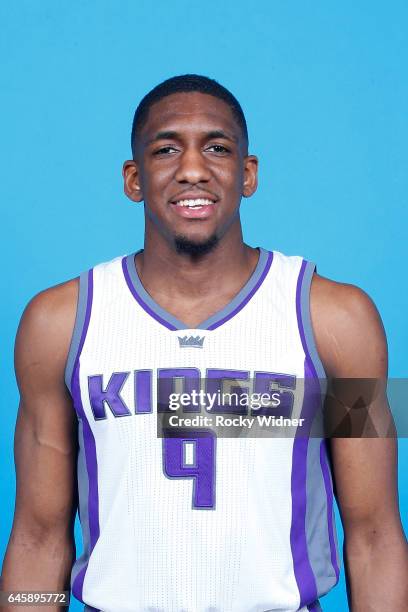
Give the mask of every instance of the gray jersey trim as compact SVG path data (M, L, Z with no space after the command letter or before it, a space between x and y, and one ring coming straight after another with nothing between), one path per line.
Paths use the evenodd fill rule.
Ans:
M88 293L88 272L83 272L79 278L79 285L77 306L76 317L72 336L65 369L65 382L72 395L71 384L74 366L77 358L83 329L85 322Z
M252 291L257 289L266 266L268 260L269 252L261 247L258 247L259 251L259 255L257 264L253 273L245 285L231 301L231 302L219 311L202 322L197 327L197 329L208 329L220 320L229 317L229 315L233 315L235 311Z
M89 560L91 547L90 546L90 533L88 508L89 486L89 479L86 465L85 450L85 444L83 432L83 422L79 418L78 425L78 436L79 448L77 464L78 494L79 492L79 515L82 533L83 547L83 552L80 558L77 559L71 571L71 586L73 585L76 578L79 573L87 564Z
M256 267L248 281L231 302L219 311L197 325L194 329L210 330L214 329L234 316L252 297L261 285L270 268L272 262L273 254L262 248L258 248L259 252L259 257ZM164 309L150 296L143 286L137 272L134 257L142 251L140 250L135 253L131 254L124 258L124 270L127 281L132 293L142 308L158 321L173 331L177 330L190 329L186 324Z
M300 299L301 311L301 317L303 325L306 347L310 358L316 370L320 383L323 395L325 394L327 386L326 383L326 374L321 360L317 350L310 314L310 292L311 284L316 265L312 262L307 261L302 282Z
M139 294L152 312L153 317L156 313L162 319L169 322L175 329L184 329L186 328L185 324L176 318L175 316L168 312L155 302L146 290L142 284L136 269L135 260L135 256L143 250L140 250L126 257L126 264L130 279L137 294Z
M309 558L316 582L318 595L320 597L328 592L337 582L337 576L331 562L331 553L329 527L327 517L328 508L327 495L320 462L321 445L326 442L318 438L310 438L308 443L307 458L307 469L306 492L307 498L305 522L305 528Z
M338 552L335 537L335 523L329 515L330 510L329 505L333 504L330 469L327 465L327 471L330 478L330 483L326 483L321 460L327 461L324 436L323 411L324 399L327 389L327 377L322 362L318 353L311 320L310 309L310 292L313 275L316 267L314 263L304 260L300 272L300 332L306 361L319 379L321 394L321 408L316 411L311 430L313 434L308 441L306 463L306 501L305 530L309 562L316 582L318 596L322 596L330 590L338 581L338 572L333 561L333 553L338 557Z

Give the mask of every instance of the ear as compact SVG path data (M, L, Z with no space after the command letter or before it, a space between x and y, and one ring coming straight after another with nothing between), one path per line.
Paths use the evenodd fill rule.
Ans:
M249 155L245 157L244 164L244 177L242 195L245 197L250 197L256 191L258 183L257 175L258 169L258 158L253 155Z
M123 163L122 175L124 179L124 192L132 201L139 202L143 201L143 195L140 183L140 174L139 169L137 163L133 160L128 160Z

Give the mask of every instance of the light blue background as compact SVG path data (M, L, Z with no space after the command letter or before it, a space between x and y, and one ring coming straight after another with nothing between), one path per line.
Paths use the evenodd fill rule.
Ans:
M1 504L0 560L6 544L12 520L14 488L12 441L18 399L12 364L13 339L24 304L39 290L74 276L95 263L137 249L143 241L143 210L122 195L121 164L130 155L129 136L134 108L145 93L163 79L179 73L196 72L211 76L232 90L245 109L250 133L251 152L260 156L260 186L253 199L243 201L242 214L247 242L303 256L317 262L320 274L359 285L371 295L380 310L388 336L391 376L407 376L408 294L406 288L408 93L406 73L408 4L404 2L359 1L226 1L59 1L1 3L1 177L2 309L2 405L0 494ZM400 508L407 524L407 440L400 442ZM322 601L325 611L347 610L344 581Z

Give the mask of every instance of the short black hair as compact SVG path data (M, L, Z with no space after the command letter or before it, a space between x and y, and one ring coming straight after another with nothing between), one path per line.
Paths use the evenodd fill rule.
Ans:
M248 147L248 133L246 121L242 108L235 96L227 89L215 80L205 76L194 74L186 74L172 77L160 83L144 96L136 109L133 120L131 136L131 145L133 156L135 158L135 141L147 119L148 114L152 105L162 99L172 94L179 93L198 92L211 95L222 100L227 103L231 110L235 119L240 127L242 131L246 145Z

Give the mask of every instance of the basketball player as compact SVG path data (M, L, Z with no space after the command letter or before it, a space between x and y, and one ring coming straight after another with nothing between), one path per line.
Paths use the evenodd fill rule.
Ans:
M333 514L333 481L345 532L345 563L352 612L407 611L407 550L397 504L395 439L332 439L331 444L316 436L226 438L191 430L185 437L157 436L158 383L177 381L190 390L205 383L218 391L225 381L238 379L260 390L272 384L289 394L305 380L301 403L292 405L301 416L314 415L322 405L308 390L326 379L387 377L387 350L383 327L374 304L360 288L319 277L308 260L244 244L239 211L242 197L248 198L256 191L258 158L249 154L246 122L239 103L224 87L206 77L188 75L172 78L156 87L142 100L135 114L132 135L133 159L123 164L125 194L135 202L144 202L146 228L144 249L99 265L75 279L42 292L31 301L23 315L16 343L16 366L21 398L16 434L17 499L13 527L3 567L2 589L49 591L68 589L90 610L109 612L244 612L322 610L319 599L338 582L340 565ZM75 560L73 528L78 493L85 552ZM385 391L381 391L374 408L379 415L388 413Z

